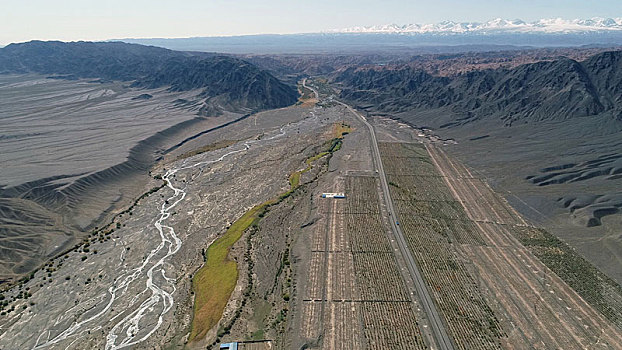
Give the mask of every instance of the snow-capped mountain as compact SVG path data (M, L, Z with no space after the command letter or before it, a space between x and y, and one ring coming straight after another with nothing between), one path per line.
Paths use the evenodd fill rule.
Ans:
M460 23L451 21L446 21L434 24L418 24L398 25L394 24L364 27L354 27L329 31L332 33L385 33L408 34L424 34L428 33L432 34L471 33L491 34L500 33L566 33L622 31L622 17L614 18L601 18L597 17L589 19L580 19L568 20L559 18L547 19L543 19L532 22L526 22L519 19L513 20L507 20L499 18L484 23L478 22L464 22Z

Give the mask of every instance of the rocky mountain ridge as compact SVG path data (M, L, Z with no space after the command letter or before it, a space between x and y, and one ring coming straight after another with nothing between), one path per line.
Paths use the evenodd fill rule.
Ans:
M116 80L132 82L132 86L148 88L168 87L174 91L183 91L195 89L203 89L201 96L205 98L206 105L216 102L218 106L229 110L252 111L282 107L296 103L297 93L294 88L283 83L267 72L245 61L236 58L203 53L192 54L155 47L117 42L51 42L33 41L28 43L12 44L0 50L0 73L35 73L55 76L68 79L81 78L97 78L105 80Z
M386 67L348 68L336 75L334 80L342 85L341 97L361 105L373 104L375 110L394 113L410 110L440 108L449 109L456 117L444 127L466 123L484 118L498 118L506 127L518 122L536 122L550 120L561 120L607 113L622 122L622 50L602 53L581 62L566 58L522 65L511 69L483 70L469 72L452 77L440 77L409 67Z

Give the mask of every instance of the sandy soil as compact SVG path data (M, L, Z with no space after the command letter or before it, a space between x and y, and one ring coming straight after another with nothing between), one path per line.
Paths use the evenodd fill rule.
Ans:
M113 232L97 232L88 239L88 249L81 248L55 260L49 269L37 272L30 281L4 294L11 301L22 291L27 291L28 299L18 298L10 303L16 310L2 316L0 342L2 348L123 348L134 344L138 347L161 347L184 343L191 317L190 277L202 262L201 251L232 222L247 209L280 193L288 186L288 175L304 164L305 154L321 140L315 133L323 133L336 121L334 116L318 117L308 108L294 107L289 109L266 112L205 137L204 142L221 137L219 133L233 135L240 141L228 147L165 164L154 170L153 175L161 175L168 181L167 186L142 199L130 212L119 218ZM152 179L152 185L158 185L162 180Z
M53 79L33 75L19 76L5 76L0 77L0 158L3 168L0 175L0 281L13 280L29 273L50 258L68 249L82 239L86 232L107 221L121 208L128 206L137 197L148 190L149 170L162 150L197 131L215 126L234 119L237 115L226 115L216 118L196 118L196 111L191 102L197 91L171 93L164 90L141 90L128 88L120 83L102 83L83 80L72 81ZM180 99L186 99L188 103L179 103Z

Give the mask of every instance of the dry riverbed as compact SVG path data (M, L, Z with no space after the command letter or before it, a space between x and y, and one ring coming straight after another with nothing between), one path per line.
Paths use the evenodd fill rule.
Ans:
M306 167L305 160L320 150L325 136L342 115L337 110L308 107L293 107L286 109L264 112L194 141L198 145L204 146L232 136L241 141L183 159L169 161L154 170L152 184L147 188L164 186L141 199L131 211L118 217L110 230L94 231L81 247L55 260L38 272L27 282L3 294L9 311L0 317L0 348L64 348L89 349L95 348L118 349L129 347L142 348L160 348L184 344L190 331L192 300L191 277L203 263L203 252L229 225L250 208L288 190L290 174Z

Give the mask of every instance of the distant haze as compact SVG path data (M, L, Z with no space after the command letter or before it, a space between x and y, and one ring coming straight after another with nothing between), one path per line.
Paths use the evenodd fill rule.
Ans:
M522 0L502 1L480 0L469 1L457 0L387 0L383 1L357 0L330 1L322 0L299 2L280 0L253 1L249 0L226 1L222 0L187 0L182 3L156 0L118 1L68 0L60 2L34 0L9 3L5 1L0 17L0 45L37 39L70 41L83 40L104 40L112 38L162 38L208 36L222 36L272 33L276 34L321 32L342 28L377 26L392 23L406 24L413 23L438 23L444 21L465 22L485 22L494 18L519 19L529 22L545 18L597 18L622 17L622 1L616 0L587 1L583 0Z
M124 42L163 47L180 51L196 51L240 54L419 54L500 51L542 47L574 47L581 46L618 47L622 46L622 31L604 32L558 33L449 33L425 33L419 34L397 33L329 33L307 34L235 36L229 37L207 37L172 39L123 39Z

